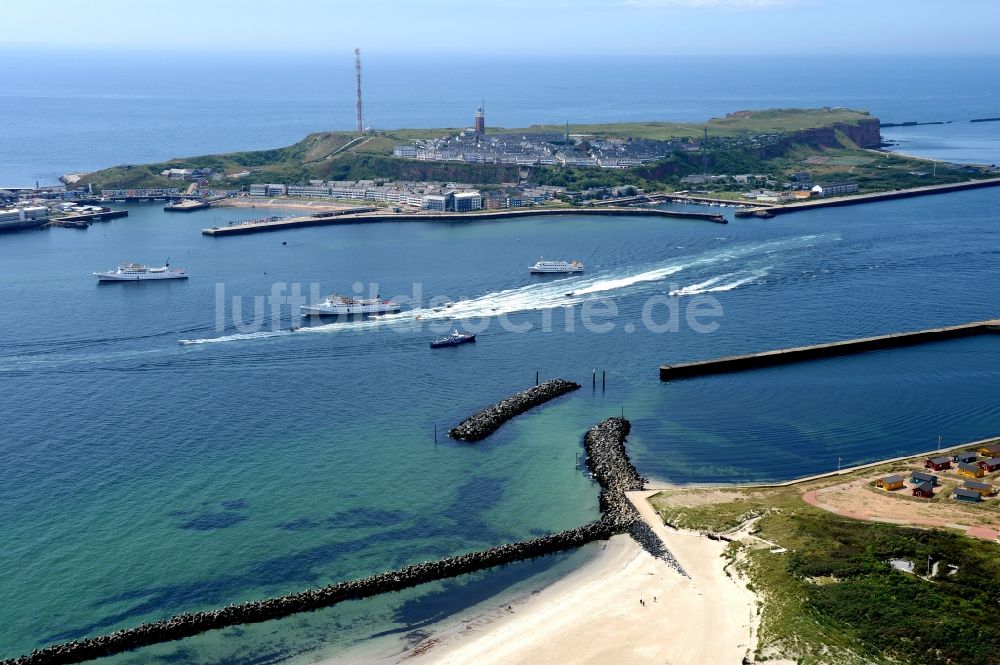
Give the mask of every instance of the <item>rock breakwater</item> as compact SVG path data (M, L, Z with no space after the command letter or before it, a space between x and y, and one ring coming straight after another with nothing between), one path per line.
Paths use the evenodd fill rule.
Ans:
M580 388L580 384L560 379L553 379L522 391L474 414L448 432L449 437L471 442L480 441L494 432L507 421L528 410L555 398Z
M624 443L631 425L625 418L611 418L590 429L584 437L587 463L600 486L601 519L570 530L440 560L415 564L367 577L269 599L230 605L218 610L182 614L105 635L73 641L38 649L27 655L0 661L0 665L63 665L80 662L192 636L211 630L286 617L296 613L321 609L344 601L361 599L493 567L573 549L596 540L605 540L616 534L630 532L646 549L677 566L661 544L649 542L649 531L634 528L642 520L624 492L643 489L645 482L628 458ZM547 399L577 389L579 385L561 381L546 390ZM551 381L536 388L555 383Z

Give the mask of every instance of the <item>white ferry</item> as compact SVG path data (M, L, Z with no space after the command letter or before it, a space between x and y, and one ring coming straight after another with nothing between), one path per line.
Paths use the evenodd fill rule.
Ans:
M583 264L578 261L567 262L565 261L548 261L541 258L538 262L529 268L531 274L565 273L581 273L584 269Z
M115 270L95 273L99 281L131 281L177 279L188 279L186 270L179 268L171 268L168 261L164 267L150 267L136 263L124 262Z
M373 299L360 299L332 294L315 305L304 305L300 307L304 315L341 315L394 313L400 311L400 306L395 302L377 297Z

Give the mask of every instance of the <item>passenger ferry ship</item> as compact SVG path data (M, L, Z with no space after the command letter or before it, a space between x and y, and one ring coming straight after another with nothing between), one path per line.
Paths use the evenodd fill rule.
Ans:
M400 305L390 300L384 300L377 297L373 299L357 299L350 297L332 294L315 305L302 305L301 309L304 315L341 315L394 313L400 311Z
M578 261L567 262L565 261L547 261L541 258L537 263L530 267L529 269L532 274L563 273L578 273L583 272L583 264Z
M131 281L177 279L188 279L186 270L179 268L171 268L168 261L164 267L149 267L140 264L127 262L120 264L116 270L93 273L101 281Z

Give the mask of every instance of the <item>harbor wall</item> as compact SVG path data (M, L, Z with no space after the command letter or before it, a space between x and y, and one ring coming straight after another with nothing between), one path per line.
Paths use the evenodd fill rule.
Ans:
M343 214L327 217L304 217L265 223L214 227L203 229L202 234L212 236L225 236L284 230L301 227L337 224L413 221L456 222L499 220L511 218L533 216L564 215L637 216L701 220L724 224L729 223L723 215L708 213L664 210L653 208L615 208L573 207L568 208L501 210L495 211L458 213L393 213L371 214Z
M0 665L64 665L112 655L155 644L186 638L211 630L249 623L258 623L331 606L347 600L357 600L494 567L565 551L633 529L639 519L638 512L625 495L626 491L643 488L644 482L629 460L624 443L631 425L625 418L610 418L592 428L583 436L587 462L601 487L600 504L602 515L600 519L566 531L434 561L410 565L375 575L269 599L230 605L218 610L182 614L104 635L67 642L38 649L27 655L0 661ZM636 538L644 538L644 530L636 530ZM657 546L640 540L644 547Z
M703 375L734 372L837 356L915 345L1000 331L1000 320L991 320L937 328L799 347L774 350L757 353L660 366L660 380L669 380L694 377Z
M920 196L946 193L987 187L1000 186L1000 178L985 179L899 190L825 199L810 200L806 202L772 206L755 210L739 210L734 214L738 217L746 217L751 216L758 211L764 211L777 215L825 207L837 207Z
M473 442L482 440L498 429L507 421L534 407L580 388L580 384L560 379L553 379L522 391L474 414L449 431L448 435L453 438Z

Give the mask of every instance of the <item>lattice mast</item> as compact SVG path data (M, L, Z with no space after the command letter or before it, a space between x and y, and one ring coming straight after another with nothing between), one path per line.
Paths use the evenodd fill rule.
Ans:
M362 105L362 89L361 66L361 57L360 48L354 49L355 57L356 89L356 129L359 134L364 132Z

